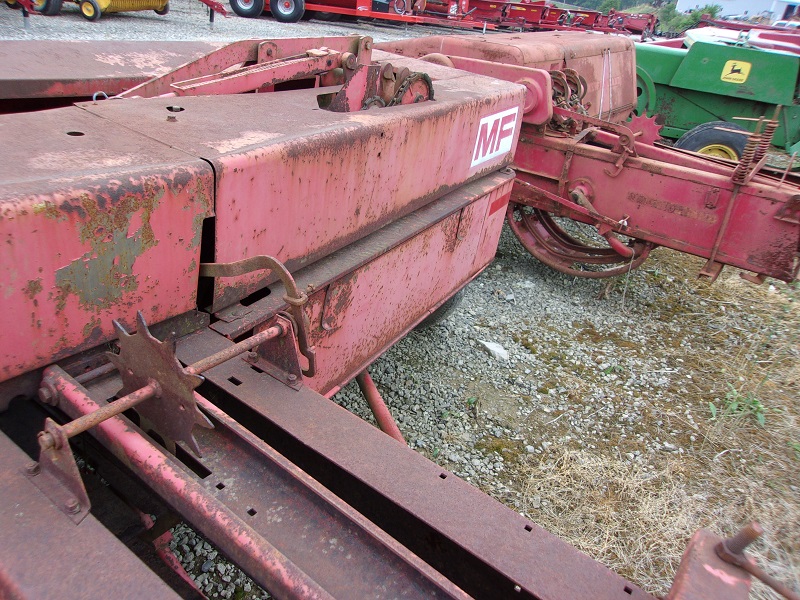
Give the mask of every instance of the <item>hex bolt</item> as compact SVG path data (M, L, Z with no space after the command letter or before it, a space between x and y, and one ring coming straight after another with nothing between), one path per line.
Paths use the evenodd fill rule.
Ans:
M26 473L30 476L35 476L39 474L41 470L40 466L38 462L33 461L27 464L25 468Z
M66 508L69 513L74 515L79 513L81 509L80 502L74 498L70 498L66 503Z
M729 552L736 554L741 554L747 546L754 542L762 535L764 531L761 525L757 522L752 522L746 526L734 536L725 540L725 544Z
M294 382L297 380L297 376L295 374L289 373L287 376L287 380L290 382Z
M259 357L258 353L254 351L250 351L252 352L248 352L248 357L249 359L254 361L258 359Z
M45 383L38 389L38 396L41 402L47 405L55 406L58 402L57 397L55 391L49 383Z

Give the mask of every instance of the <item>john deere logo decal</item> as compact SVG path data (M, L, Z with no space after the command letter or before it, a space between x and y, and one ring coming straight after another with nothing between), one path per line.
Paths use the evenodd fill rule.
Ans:
M751 63L740 61L731 60L726 62L721 75L721 80L727 82L738 84L744 83L747 79L751 68Z

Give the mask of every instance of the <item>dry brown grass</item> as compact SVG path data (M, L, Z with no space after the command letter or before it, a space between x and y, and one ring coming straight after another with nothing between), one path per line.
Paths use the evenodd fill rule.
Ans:
M756 287L730 273L713 285L695 279L702 262L671 252L662 250L650 266L654 273L647 285L665 282L666 298L652 306L649 317L673 325L658 345L665 359L682 359L682 371L692 375L692 383L682 394L677 387L664 397L648 399L650 409L665 419L689 425L682 416L687 406L696 417L691 427L697 438L684 454L661 454L654 456L651 471L625 460L612 445L591 451L566 449L552 461L531 457L521 478L524 495L523 511L532 519L653 593L665 594L691 533L702 526L722 535L730 535L750 520L760 520L768 533L749 550L764 568L800 590L800 288L777 282ZM774 592L756 584L752 598L779 598ZM741 402L749 399L750 410L741 411ZM764 426L755 417L763 406ZM713 419L709 403L714 403L718 415Z

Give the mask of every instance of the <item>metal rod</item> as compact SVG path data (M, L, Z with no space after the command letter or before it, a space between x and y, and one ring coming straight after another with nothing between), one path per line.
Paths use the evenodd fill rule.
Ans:
M366 370L355 376L362 393L366 399L381 430L400 442L404 444L406 443L388 408L384 402L374 382Z
M758 539L765 532L759 522L751 522L735 535L720 542L715 549L718 556L723 560L741 568L764 583L789 600L800 600L800 595L793 591L785 584L762 569L749 557L744 552L745 548Z
M199 374L223 363L233 358L251 350L255 347L268 340L284 335L285 331L281 325L275 325L237 344L194 363L186 367L185 371L194 375Z
M86 383L104 375L108 374L116 370L116 366L111 362L76 376L75 380L82 384Z
M203 533L260 584L276 597L285 598L333 599L321 586L221 502L208 492L188 473L176 467L162 451L150 443L124 420L113 418L102 422L92 432L110 451L144 479L156 494L168 501L171 506L189 522L203 525ZM59 367L52 366L45 369L45 376L51 376L62 401L58 404L71 417L76 418L102 410L102 406L90 397L80 385Z
M66 437L70 438L82 433L104 421L125 411L148 399L158 395L161 389L158 383L152 380L149 384L107 405L92 413L87 414L64 425L61 428Z

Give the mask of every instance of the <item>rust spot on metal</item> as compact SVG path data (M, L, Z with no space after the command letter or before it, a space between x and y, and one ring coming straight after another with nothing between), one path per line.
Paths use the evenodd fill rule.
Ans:
M81 197L80 204L87 217L80 224L79 234L81 242L90 243L92 250L56 272L56 286L59 291L56 307L62 310L70 293L77 295L83 307L108 308L124 294L138 288L137 278L133 273L133 266L137 257L158 243L150 224L150 218L164 194L164 189L157 190L147 181L139 194L126 193L115 203L109 203L104 211L97 199L86 195ZM129 235L129 229L135 214L142 220L139 229Z
M92 317L92 319L84 325L82 332L85 339L102 336L102 321L96 317Z
M23 292L30 300L34 300L35 296L41 292L43 288L42 285L42 278L37 278L37 279L29 281L27 285L23 288Z
M67 220L69 211L64 209L67 207L62 207L50 201L46 201L44 202L33 206L34 214L42 214L48 218L52 219L59 222Z

